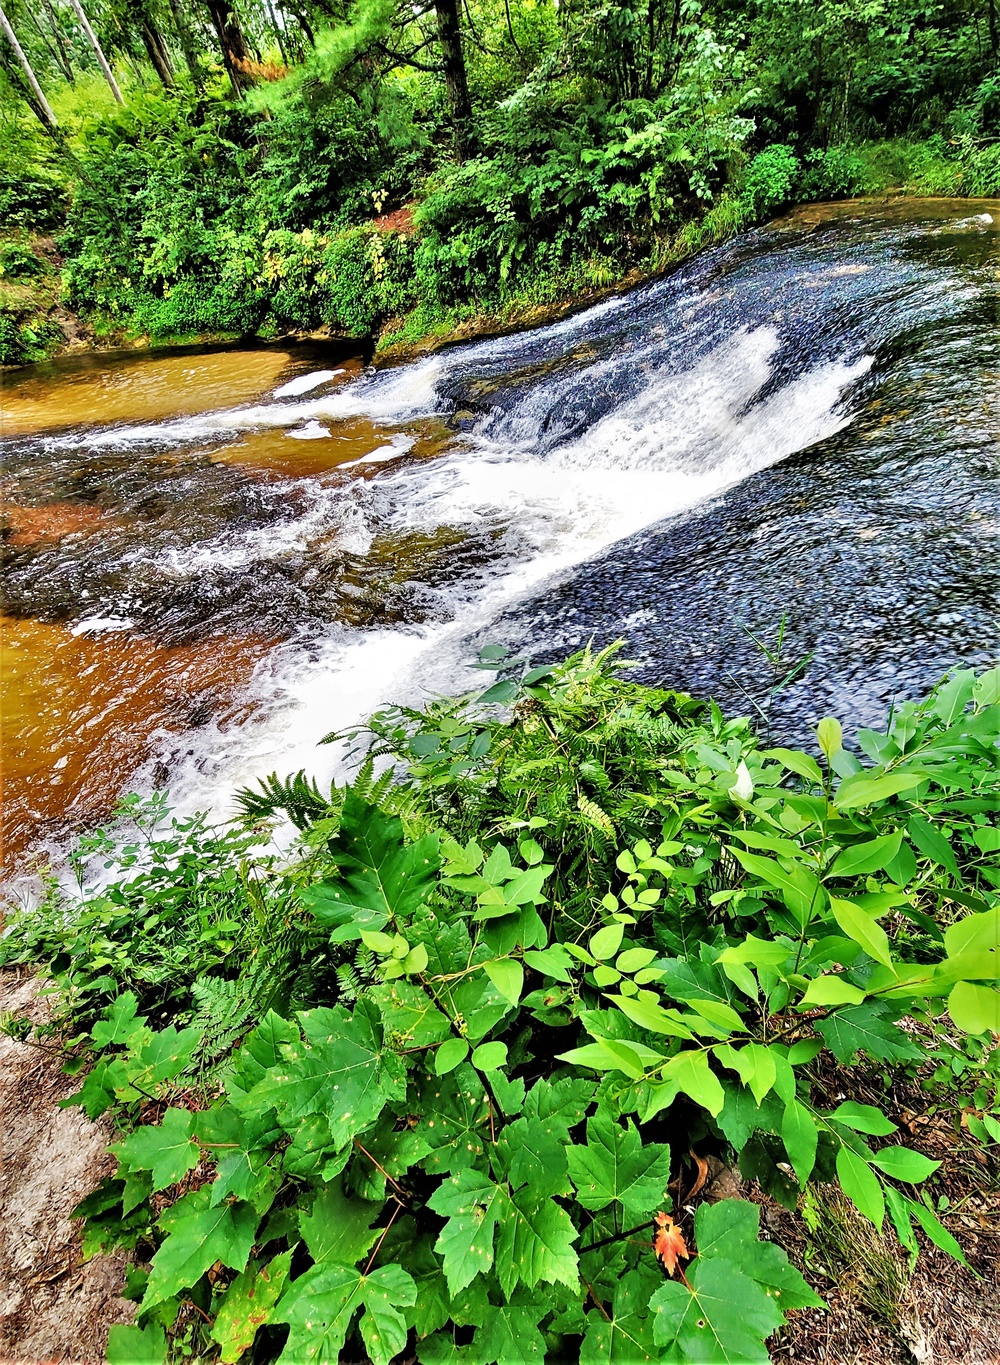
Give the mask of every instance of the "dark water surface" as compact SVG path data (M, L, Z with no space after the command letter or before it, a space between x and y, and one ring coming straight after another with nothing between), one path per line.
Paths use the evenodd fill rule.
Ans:
M382 702L469 686L465 665L480 643L500 641L543 658L624 636L643 677L715 696L731 709L765 708L775 737L801 739L814 717L831 711L853 724L879 723L892 699L920 694L950 665L995 663L1000 639L1000 204L950 200L814 207L703 256L665 280L549 328L464 347L380 374L333 350L269 348L57 364L4 376L0 446L4 457L6 836L12 855L101 813L122 786L169 783L182 807L224 806L234 786L270 771L331 764L316 739ZM784 663L812 655L803 676L766 705L771 668L747 631L769 642L785 618Z

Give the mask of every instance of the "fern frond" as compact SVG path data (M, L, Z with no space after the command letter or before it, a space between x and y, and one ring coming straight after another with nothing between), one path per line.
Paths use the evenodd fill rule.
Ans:
M316 782L306 777L304 769L282 780L275 772L259 782L260 791L243 788L237 793L235 798L243 819L252 822L270 819L280 812L284 812L297 828L304 830L316 820L336 813L337 804L334 787L325 797Z

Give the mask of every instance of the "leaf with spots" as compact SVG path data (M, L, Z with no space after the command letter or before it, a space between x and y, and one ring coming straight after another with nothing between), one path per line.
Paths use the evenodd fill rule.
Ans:
M654 1340L659 1347L673 1347L681 1353L679 1358L703 1365L768 1365L770 1357L763 1341L783 1323L783 1315L772 1298L736 1263L720 1257L698 1257L688 1272L688 1285L671 1280L654 1293L650 1301Z
M471 1065L463 1064L444 1076L428 1078L420 1092L417 1107L419 1117L416 1132L428 1145L431 1150L423 1160L424 1169L432 1174L455 1172L475 1164L483 1154L489 1137L490 1103L480 1076Z
M521 1118L506 1125L495 1150L513 1189L529 1184L533 1193L544 1196L567 1194L571 1188L568 1174L567 1149L562 1138L562 1126L549 1119Z
M338 1150L377 1119L387 1101L401 1099L405 1093L405 1072L400 1058L384 1047L375 1007L361 1001L352 1016L343 1006L313 1009L299 1016L304 1037L281 1045L284 1060L266 1073L247 1098L247 1106L274 1107L283 1126L292 1133L298 1120L313 1114L325 1114L329 1121L334 1147Z
M193 1287L205 1271L217 1261L239 1272L245 1269L259 1219L256 1210L249 1203L222 1204L213 1208L210 1203L211 1186L205 1186L184 1196L162 1214L158 1224L168 1235L155 1254L141 1307L144 1313L182 1290Z
M371 1365L385 1365L404 1348L408 1331L402 1309L414 1306L417 1289L411 1276L396 1263L364 1274L354 1267L330 1262L313 1267L291 1284L272 1319L287 1324L291 1329L278 1365L336 1365L356 1314L361 1311L360 1330Z
M336 1178L317 1192L310 1212L299 1214L299 1228L315 1263L336 1262L343 1264L354 1264L370 1250L380 1233L370 1226L379 1212L379 1206L364 1200L349 1198L345 1193L340 1180Z
M470 1284L476 1276L491 1270L494 1260L494 1231L498 1223L510 1215L511 1203L506 1189L479 1172L466 1168L444 1181L428 1201L428 1206L435 1212L448 1219L435 1244L435 1249L442 1257L450 1293L455 1294Z
M612 1314L594 1309L587 1314L585 1335L580 1347L579 1365L645 1365L658 1359L659 1353L652 1336L652 1319L634 1313Z
M160 1124L139 1127L121 1142L108 1149L117 1156L123 1172L138 1171L150 1171L152 1178L151 1190L159 1191L177 1182L198 1163L200 1152L198 1145L191 1137L193 1116L188 1110L169 1107L164 1114Z
M360 938L362 932L413 914L435 886L440 865L439 836L433 833L409 845L405 842L401 820L364 801L350 787L346 794L338 835L329 847L341 875L306 889L301 898L320 923L332 930L331 941L340 942Z
M210 1333L212 1339L220 1345L220 1360L226 1365L230 1365L252 1346L258 1329L268 1322L284 1289L289 1271L292 1252L288 1251L263 1265L252 1261L229 1286Z
M537 1196L531 1187L525 1187L510 1196L508 1213L501 1223L496 1237L496 1274L507 1297L519 1282L530 1288L540 1283L561 1283L574 1290L579 1283L578 1256L572 1244L579 1235L565 1210L552 1199Z
M531 1361L542 1365L546 1355L545 1340L538 1323L550 1312L550 1305L543 1299L533 1299L519 1293L508 1305L491 1306L483 1323L476 1331L473 1343L480 1365L530 1365Z

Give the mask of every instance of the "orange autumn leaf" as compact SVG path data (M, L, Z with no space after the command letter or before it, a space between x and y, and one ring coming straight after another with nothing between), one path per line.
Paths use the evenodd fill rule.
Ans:
M681 1231L670 1215L660 1212L655 1217L657 1230L654 1240L655 1255L661 1260L668 1274L673 1276L677 1268L678 1258L690 1259L691 1254L688 1249Z

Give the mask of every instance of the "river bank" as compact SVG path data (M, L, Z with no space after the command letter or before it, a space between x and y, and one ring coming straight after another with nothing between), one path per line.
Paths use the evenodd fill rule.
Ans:
M155 352L183 346L302 342L348 344L378 366L399 364L462 342L502 336L555 322L666 274L702 250L769 221L778 210L782 218L832 200L861 209L899 199L971 198L995 192L990 176L974 175L961 154L945 156L927 143L898 141L850 149L832 148L824 156L833 163L850 162L850 170L805 180L797 202L758 196L746 188L725 190L714 203L683 219L675 228L637 236L629 261L595 260L583 269L544 273L491 299L472 297L451 309L421 304L400 316L378 317L368 330L326 324L312 328L268 324L254 333L214 330L183 334L151 334L67 303L65 262L52 236L23 229L0 235L0 369L68 356L117 351ZM409 205L354 231L369 231L376 258L394 242L412 244L417 238Z

